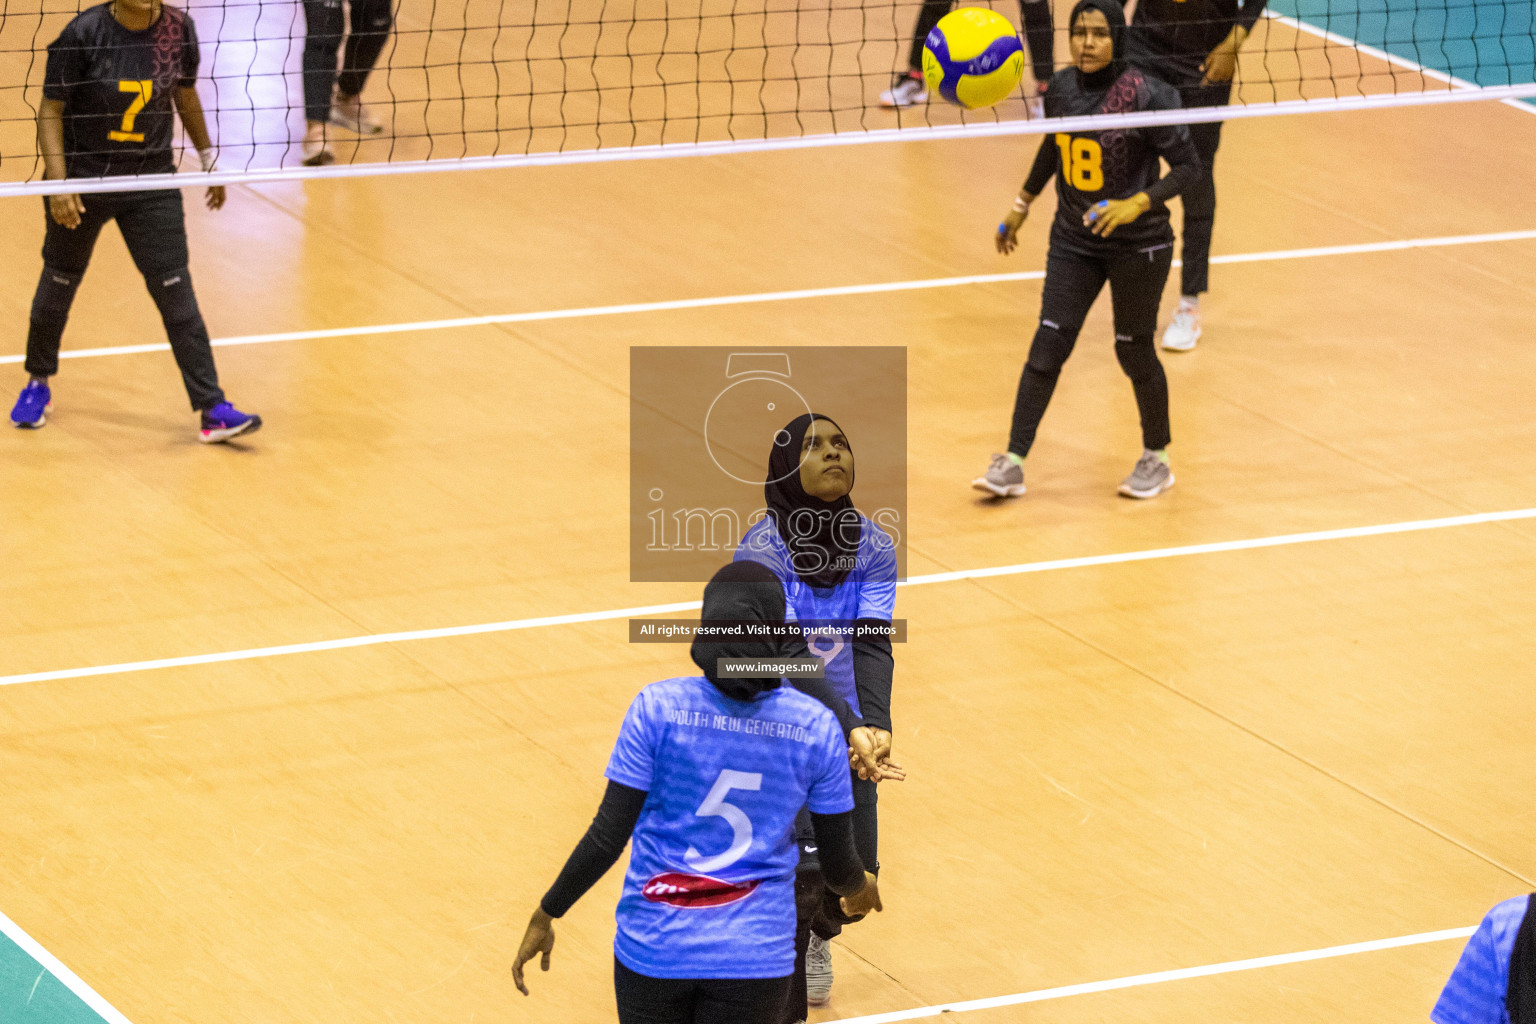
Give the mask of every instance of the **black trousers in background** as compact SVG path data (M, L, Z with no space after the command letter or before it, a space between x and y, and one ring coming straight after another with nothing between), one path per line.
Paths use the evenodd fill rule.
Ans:
M115 219L130 254L156 304L194 410L208 410L226 400L220 388L208 333L192 289L182 198L178 189L134 192L85 194L82 198L85 209L78 226L69 230L53 220L44 201L46 233L42 252L44 267L32 305L25 368L30 375L49 378L58 372L60 346L74 297L104 225Z
M1046 82L1052 75L1054 68L1054 33L1050 0L1020 0L1021 17L1031 59L1031 71L1037 82ZM916 23L909 53L909 68L913 71L921 71L924 42L929 32L953 7L953 0L923 0Z
M1189 132L1201 163L1201 176L1194 184L1185 189L1181 196L1183 208L1181 295L1198 296L1208 290L1209 259L1216 206L1216 191L1213 174L1214 161L1220 142L1222 122L1209 122L1188 125Z
M329 121L333 85L347 96L360 94L386 44L392 24L391 0L354 0L349 4L351 31L347 35L341 0L304 0L306 35L302 59L306 120L323 123ZM337 73L337 60L344 34L346 39L341 72Z
M1171 442L1166 378L1154 342L1159 303L1171 266L1171 245L1146 249L1108 250L1093 257L1052 244L1048 253L1040 322L1018 387L1008 450L1022 457L1028 454L1063 367L1072 350L1089 309L1107 281L1111 289L1117 359L1132 383L1140 415L1144 448L1159 451Z
M720 980L659 979L636 973L615 958L614 976L619 1024L777 1024L783 1009L790 978Z

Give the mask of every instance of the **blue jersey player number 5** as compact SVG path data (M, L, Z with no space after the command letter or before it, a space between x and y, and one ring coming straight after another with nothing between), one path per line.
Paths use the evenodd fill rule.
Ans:
M634 698L605 773L609 780L649 793L632 837L631 858L617 912L616 957L631 970L655 978L777 978L789 975L794 968L794 873L798 860L792 825L802 805L821 815L852 810L846 742L833 715L820 703L792 688L780 687L749 703L729 699L704 677L683 677L652 684Z

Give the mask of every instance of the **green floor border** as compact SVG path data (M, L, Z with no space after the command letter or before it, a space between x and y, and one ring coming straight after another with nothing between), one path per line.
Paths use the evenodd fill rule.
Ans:
M131 1024L125 1017L5 915L0 913L0 1021L12 1024Z

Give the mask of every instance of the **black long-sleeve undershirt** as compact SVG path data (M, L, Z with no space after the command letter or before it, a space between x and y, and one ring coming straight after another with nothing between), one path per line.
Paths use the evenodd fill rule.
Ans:
M1058 170L1060 162L1059 149L1053 134L1042 135L1041 143L1030 171L1023 187L1023 192L1036 197L1042 194L1052 177Z
M618 860L638 821L648 795L647 791L626 786L610 780L599 808L590 826L571 854L555 882L541 901L541 908L552 918L562 917Z
M853 654L854 677L863 723L888 732L892 731L891 708L894 668L894 659L889 633L890 621L862 618L856 621Z
M630 838L642 812L649 792L610 781L592 823L571 854L556 880L541 901L541 908L552 918L562 917L616 862ZM851 812L830 815L810 814L826 885L840 895L854 895L864 885L864 868L854 848Z

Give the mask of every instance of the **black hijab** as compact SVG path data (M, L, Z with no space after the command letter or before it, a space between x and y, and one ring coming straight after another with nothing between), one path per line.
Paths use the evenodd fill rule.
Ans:
M1528 898L1527 909L1513 946L1507 980L1506 1008L1511 1024L1536 1024L1536 895Z
M716 572L704 590L701 618L703 625L760 622L782 626L785 620L785 600L782 584L770 569L756 562L738 561L726 565ZM736 700L749 701L781 684L781 677L721 679L717 672L717 658L774 658L782 656L784 645L780 640L704 639L695 637L690 650L691 658L709 680L725 695Z
M829 588L838 586L853 568L861 533L859 516L848 494L830 503L809 495L800 482L800 472L802 444L813 423L819 420L838 426L830 417L809 412L796 418L777 434L770 454L765 493L767 510L790 553L792 567L801 580L814 587ZM853 483L850 466L850 492Z
M1068 22L1070 30L1084 11L1091 9L1103 14L1109 26L1112 48L1112 58L1110 63L1098 71L1086 74L1078 72L1081 85L1086 89L1096 91L1108 88L1125 70L1125 47L1126 23L1124 12L1119 0L1078 0L1071 12Z

